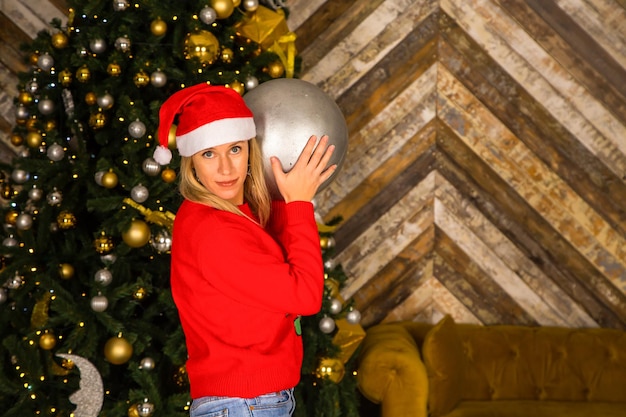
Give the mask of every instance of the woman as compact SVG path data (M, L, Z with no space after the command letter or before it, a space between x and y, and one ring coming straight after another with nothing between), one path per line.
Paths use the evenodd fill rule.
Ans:
M323 291L323 266L312 200L319 186L332 175L337 166L326 168L334 148L328 145L328 137L310 138L298 160L288 173L284 173L279 159L271 157L272 172L284 201L271 201L265 182L261 151L256 139L253 117L242 98L231 89L202 84L176 92L161 106L159 133L161 144L154 156L161 163L168 163L167 134L177 115L177 147L181 155L180 190L185 199L177 213L173 231L171 278L172 291L185 335L188 353L187 370L193 400L190 417L241 416L277 417L291 415L295 406L292 389L299 382L303 352L298 316L315 314L320 310Z

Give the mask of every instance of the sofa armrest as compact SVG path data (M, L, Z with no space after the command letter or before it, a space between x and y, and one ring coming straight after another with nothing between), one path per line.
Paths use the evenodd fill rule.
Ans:
M422 361L418 346L410 333L400 323L378 324L368 329L361 345L359 356L359 366L357 376L357 385L362 394L373 403L381 404L382 417L427 417L428 381L425 367Z

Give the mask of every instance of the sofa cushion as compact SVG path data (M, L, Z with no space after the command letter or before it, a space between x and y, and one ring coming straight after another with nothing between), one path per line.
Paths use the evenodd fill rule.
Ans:
M462 398L462 392L464 372L464 357L461 344L454 321L451 316L447 315L426 334L422 348L422 352L429 382L429 406L430 414L434 417L444 415L453 409Z
M596 402L541 401L525 400L513 400L509 401L461 401L453 411L443 417L558 417L626 417L626 403Z

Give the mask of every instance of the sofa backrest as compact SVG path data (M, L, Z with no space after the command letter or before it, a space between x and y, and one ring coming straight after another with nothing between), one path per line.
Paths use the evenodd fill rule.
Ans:
M442 321L432 328L425 337L422 350L429 381L429 402L434 416L444 414L453 408L460 400L537 400L626 402L626 332L612 329L575 329L550 327L500 326L482 326L456 323L447 315Z

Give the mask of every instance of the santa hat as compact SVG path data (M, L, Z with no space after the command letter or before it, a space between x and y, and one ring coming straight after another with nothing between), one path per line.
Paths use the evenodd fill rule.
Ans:
M246 105L242 97L235 91L229 88L202 83L178 91L171 96L162 104L159 114L159 125L158 130L159 146L155 149L153 157L160 165L167 165L171 160L172 154L168 147L168 137L170 128L177 115L178 119L176 134L176 146L181 156L191 156L201 150L227 143L251 139L257 135L252 112Z

